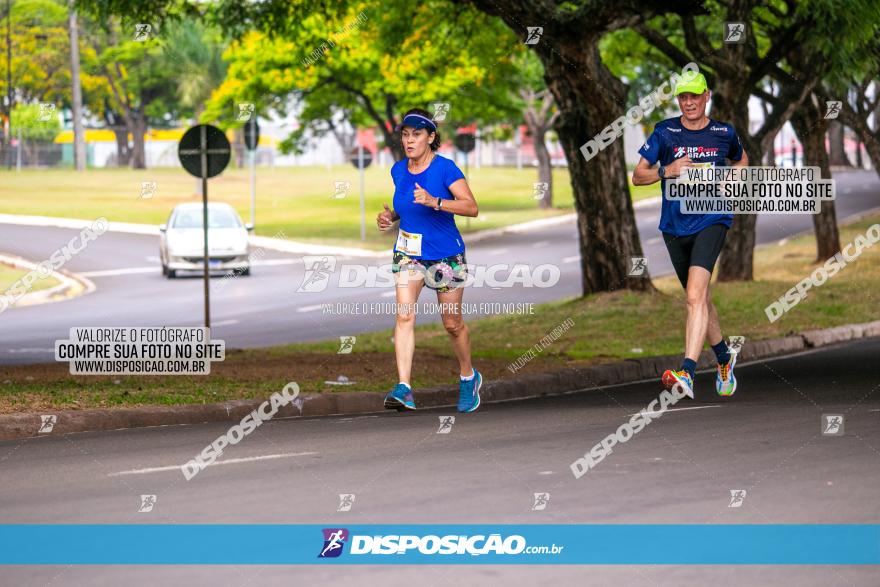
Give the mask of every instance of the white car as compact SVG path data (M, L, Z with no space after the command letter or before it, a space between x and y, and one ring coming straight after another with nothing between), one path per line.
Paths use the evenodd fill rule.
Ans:
M176 277L178 271L203 271L204 238L203 231L203 209L201 203L187 203L176 206L172 211L166 224L160 225L160 239L159 248L163 274L170 279ZM243 223L240 217L233 207L224 203L208 203L208 230L209 270L213 272L234 272L241 275L250 275L249 246L249 232L253 230L253 225Z

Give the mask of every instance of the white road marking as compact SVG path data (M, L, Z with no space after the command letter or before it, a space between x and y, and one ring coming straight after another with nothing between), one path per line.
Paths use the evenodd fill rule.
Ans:
M574 256L564 257L561 261L563 264L568 263L577 262L575 261L580 261L581 257L580 255L576 255Z
M283 258L281 259L275 259L259 260L251 261L251 266L269 266L286 265L290 265L303 262L302 259L293 259Z
M304 306L297 309L296 312L300 313L309 312L313 311L318 310L324 307L324 304L316 304L314 305Z
M383 292L380 296L380 297L385 298L393 297L397 294L395 290L390 290L392 291Z
M316 452L301 452L299 453L283 453L233 459L229 459L221 461L217 461L205 466L216 466L275 459L301 456L305 456L317 454ZM182 465L167 466L139 469L110 473L107 475L112 477L117 476L152 473L169 471L180 470Z
M550 242L549 240L543 240L533 244L532 246L537 247L544 246L551 243Z
M161 261L159 257L157 256L148 256L144 258L146 261L156 263L160 263Z
M488 251L487 251L483 254L490 255L499 255L507 252L510 250L507 248L499 248L495 249L492 249Z
M211 323L212 327L219 326L235 324L239 322L239 320L235 319L230 319L228 320L220 321Z
M683 411L692 410L723 407L723 405L717 404L716 405L696 406L691 407L675 408L668 408L665 412ZM633 416L637 414L631 414L628 416Z
M647 246L648 245L658 244L663 241L661 237L653 237L655 238L648 239L646 242Z
M86 277L98 277L136 274L153 273L160 274L160 268L157 263L157 266L143 267L121 268L122 269L103 270L77 273L78 275Z

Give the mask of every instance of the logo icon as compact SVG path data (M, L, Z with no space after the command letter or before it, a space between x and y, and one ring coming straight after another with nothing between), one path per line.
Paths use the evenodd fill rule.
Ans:
M454 416L439 416L440 425L437 431L438 434L446 434L450 433L454 424L455 420Z
M436 102L431 104L431 106L433 111L432 120L437 122L441 122L445 120L449 112L450 108L450 103L440 102Z
M351 186L351 181L334 181L334 192L331 198L334 199L343 199L346 197Z
M145 494L140 496L141 502L137 512L142 513L148 513L152 511L156 503L157 499L157 495L147 495Z
M306 292L312 293L324 291L329 281L329 276L335 269L337 260L335 256L331 256L325 255L321 256L305 255L303 259L305 270L303 281L297 292L301 293Z
M685 156L686 152L686 148L682 146L680 146L675 148L674 157L675 158L679 158Z
M741 22L724 22L724 37L723 42L726 44L741 44L746 41L745 23Z
M543 200L549 188L549 182L534 182L533 187L533 199L538 200Z
M841 414L822 414L822 436L842 436L844 433L844 416Z
M736 354L740 352L745 340L745 336L730 336L728 345L730 353Z
M238 109L236 119L237 121L244 122L249 121L253 115L255 111L255 103L238 103Z
M141 187L140 198L145 199L150 199L154 196L157 189L157 182L153 181L141 181Z
M642 277L646 275L647 265L647 257L630 257L630 269L628 275L631 277Z
M38 430L38 434L51 433L54 427L57 422L57 415L41 415L41 424Z
M355 494L339 494L340 502L336 512L346 512L351 510L355 499Z
M356 336L340 336L340 347L336 354L349 354L352 352L354 344L356 343Z
M738 508L742 506L748 490L732 489L730 491L730 501L728 507L731 508Z
M317 558L334 558L339 557L342 553L343 547L349 536L349 531L344 528L331 528L322 530L324 536L323 547Z
M53 103L39 103L39 109L38 120L41 122L45 122L50 121L55 114L56 110L56 105Z
M836 119L838 116L842 107L842 101L826 101L826 112L823 119Z
M151 24L141 23L135 24L135 31L133 39L135 41L144 41L149 39L152 29Z
M543 27L527 27L527 34L525 39L524 44L529 45L536 45L543 33Z
M534 502L531 511L538 511L545 510L549 502L550 498L550 493L534 493Z

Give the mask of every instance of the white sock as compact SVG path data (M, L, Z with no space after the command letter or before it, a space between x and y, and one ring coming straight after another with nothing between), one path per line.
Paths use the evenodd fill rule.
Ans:
M403 385L406 386L411 392L411 388L410 384L403 382L399 382L399 385Z
M475 370L472 369L472 371L471 375L466 377L464 376L460 376L461 380L464 381L468 381L472 380L475 376Z

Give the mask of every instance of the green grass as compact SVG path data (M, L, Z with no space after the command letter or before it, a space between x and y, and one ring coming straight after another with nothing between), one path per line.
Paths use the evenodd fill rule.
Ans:
M392 245L393 234L380 234L375 227L375 218L385 202L392 205L393 185L388 168L370 167L365 174L366 243L360 240L359 174L351 165L333 167L259 168L257 172L256 234L272 237L281 231L287 239L380 249ZM93 219L103 216L112 221L157 224L165 222L171 210L177 203L199 201L196 180L179 169L158 168L145 170L115 169L96 169L81 173L64 169L28 170L20 172L0 171L0 213ZM568 169L554 169L553 209L540 210L532 196L537 173L535 168L516 169L483 167L469 170L468 180L480 206L480 216L475 219L457 218L458 227L465 233L566 213L573 213L573 198ZM220 176L209 181L209 195L212 201L224 201L234 205L247 223L250 212L249 171L231 167ZM633 188L633 199L640 199L660 194L658 185ZM346 198L332 199L336 181L351 181L351 187ZM157 191L152 198L140 198L142 181L157 181Z
M358 333L354 352L338 356L339 340L228 352L225 362L213 364L210 377L70 377L65 363L0 367L0 412L120 406L125 405L199 403L244 398L265 398L291 380L298 382L305 393L387 390L396 380L391 330L392 318L388 317L389 329L372 333ZM570 317L575 324L520 371L530 373L642 356L682 353L685 310L681 288L673 276L655 280L657 291L649 293L613 292L534 306L536 314L468 320L475 362L489 380L513 377L506 367L555 328ZM713 283L713 295L725 335L742 335L751 340L779 337L811 329L877 320L880 285L880 246L865 249L857 260L852 262L773 324L768 321L763 309L819 266L814 262L815 246L813 236L803 236L780 246L768 246L755 251L755 282ZM440 325L417 325L413 385L422 388L455 381L457 366L445 332ZM878 215L841 229L841 244L848 243L880 219ZM324 384L341 373L358 383L347 388ZM430 302L429 291L421 301Z
M20 279L26 275L29 271L0 263L0 292L4 292ZM28 291L31 292L51 288L61 283L53 277L48 277L43 279L38 279L34 281Z

